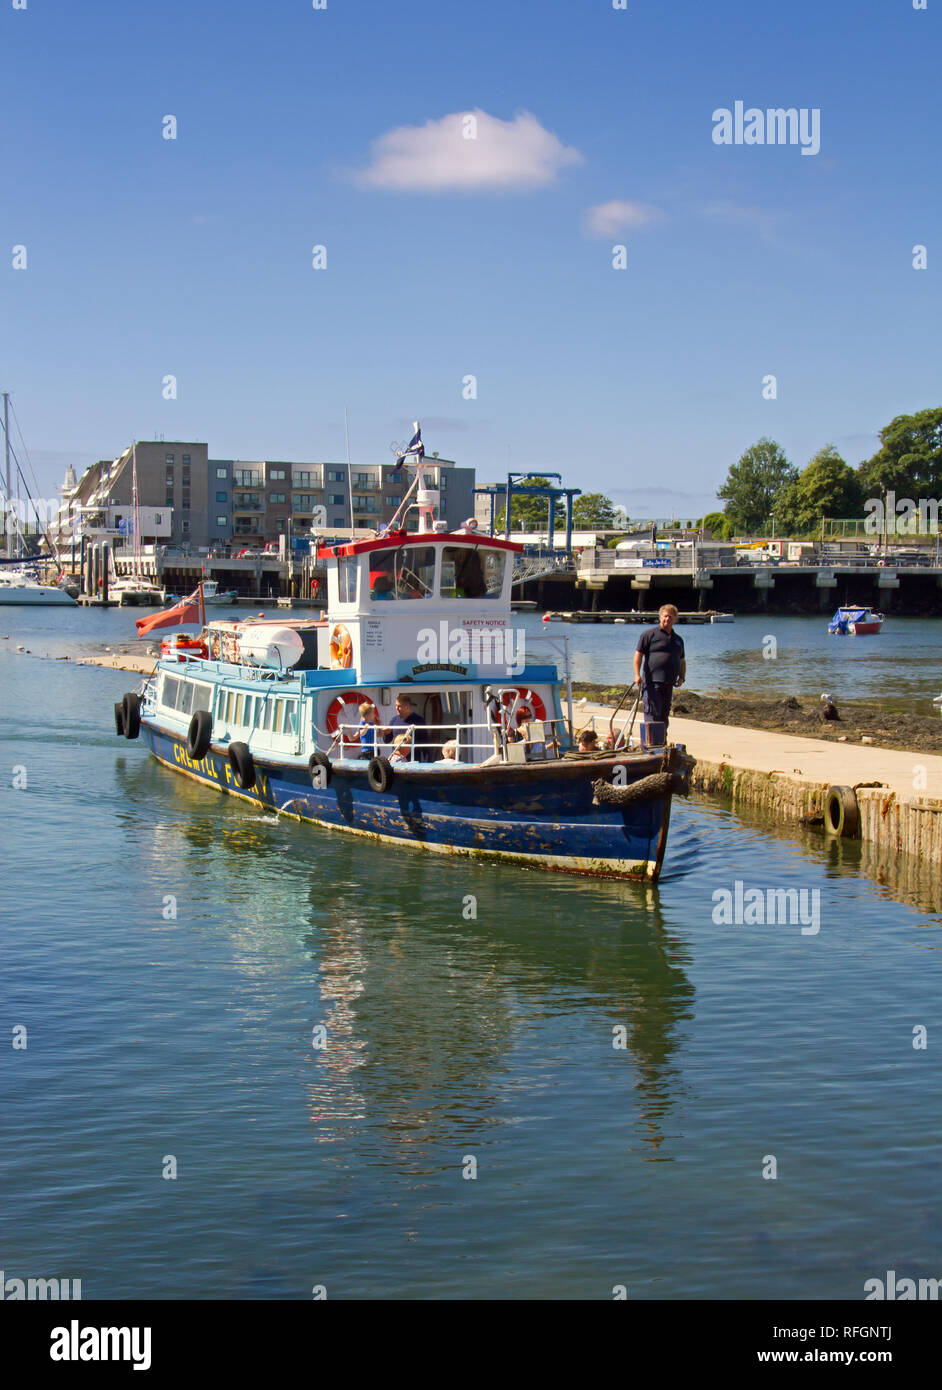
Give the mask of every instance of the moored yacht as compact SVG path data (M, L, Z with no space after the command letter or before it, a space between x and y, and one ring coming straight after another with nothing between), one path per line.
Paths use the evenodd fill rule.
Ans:
M0 605L76 606L76 599L61 586L41 583L35 573L28 568L20 566L12 569L0 570Z

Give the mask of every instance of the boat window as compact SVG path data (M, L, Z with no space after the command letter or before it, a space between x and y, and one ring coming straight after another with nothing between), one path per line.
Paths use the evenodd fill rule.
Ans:
M181 683L177 677L165 674L163 678L163 684L161 696L161 702L164 707L169 710L175 710L178 690Z
M282 733L284 728L285 700L279 699L275 701L275 711L273 723L273 732L278 733Z
M254 725L254 715L255 697L247 695L245 698L244 723L246 727L251 729Z
M357 599L358 560L356 556L348 556L339 558L338 568L339 602L344 603L355 603Z
M445 547L443 551L441 589L442 597L475 598L499 598L502 591L507 551L468 545Z
M185 681L181 683L181 689L178 695L177 703L176 707L178 712L185 715L189 715L192 711L193 684Z
M370 595L373 600L423 598L433 594L435 561L435 549L431 546L407 546L394 549L372 552L369 557Z
M201 684L195 684L193 688L194 692L192 702L192 711L203 710L210 710L212 701L212 687Z
M294 735L297 729L297 701L286 701L285 732Z
M270 699L263 700L258 723L258 727L259 731L270 731L271 727L273 701Z
M244 696L241 694L236 694L235 705L232 719L232 723L241 726L243 721Z

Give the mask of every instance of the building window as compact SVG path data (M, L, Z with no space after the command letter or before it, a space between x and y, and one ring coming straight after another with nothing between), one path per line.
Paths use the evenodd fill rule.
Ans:
M346 524L343 516L335 515L330 524L335 527L342 527Z
M168 491L165 498L165 505L168 509L172 509L174 503L174 499L172 491Z
M402 500L399 496L388 495L384 497L384 505L388 507L398 508L398 507Z
M279 518L277 522L278 534L283 536L286 532L286 518Z
M268 497L269 504L285 504L287 499L286 494L282 493L270 493Z
M335 483L343 482L345 477L343 470L328 470L327 475L327 481Z
M292 508L295 513L312 513L318 502L315 494L295 494L292 499Z
M294 472L292 485L296 488L309 488L319 486L314 473L310 471L302 471Z
M162 517L160 513L155 513L154 520L155 527L161 525L162 521Z
M217 516L216 524L218 528L225 528L228 524L226 516Z
M233 495L233 507L242 510L260 511L260 495L256 493L235 492Z
M217 492L216 497L217 503L222 503L224 504L228 502L228 494L224 491L220 491L222 492Z
M182 465L189 468L191 460L191 456L187 454L182 454L181 459Z
M181 505L181 510L190 510L190 499L188 495L185 495L182 500Z
M217 467L216 473L217 479L227 479L228 475L228 470L224 467Z
M173 453L169 453L165 455L165 463L169 470L173 468L175 461L175 457Z
M363 473L358 473L355 479L355 487L362 489L370 489L374 487L375 481L371 475Z
M447 476L444 470L439 469L439 485L442 489L445 487L447 480Z
M286 477L285 469L274 469L269 471L269 481L285 481Z
M190 523L188 519L184 519L181 523L181 529L183 533L188 533L190 528Z
M329 496L328 500L331 505L343 505L346 500L342 494L338 495L334 494Z
M259 472L255 470L234 470L233 477L234 486L248 488L258 488L261 484L261 476Z
M191 482L189 469L182 470L181 481L183 487L188 488Z

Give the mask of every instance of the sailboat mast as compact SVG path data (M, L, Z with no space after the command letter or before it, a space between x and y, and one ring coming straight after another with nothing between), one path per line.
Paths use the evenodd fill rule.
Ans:
M132 447L132 492L134 536L134 572L139 575L141 571L140 514L138 488L138 479L136 463L136 440Z
M9 392L3 391L5 475L5 502L7 511L6 524L6 558L12 558L13 552L13 533L9 514L12 507L10 457L9 434Z

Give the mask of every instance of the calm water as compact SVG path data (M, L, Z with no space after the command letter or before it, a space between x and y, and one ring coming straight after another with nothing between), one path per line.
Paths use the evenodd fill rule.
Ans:
M878 697L897 708L934 715L938 709L931 700L942 691L942 619L890 618L878 637L829 637L825 618L740 617L734 623L678 628L687 646L689 687L700 692L775 696L819 696L824 690L838 699ZM39 613L0 607L0 634L9 634L11 643L24 642L36 653L83 655L100 651L104 643L121 644L135 641L134 617L151 610L92 610L54 609ZM544 624L536 614L515 614L514 626L524 630L527 647L537 659L540 645L546 638L570 638L574 679L615 683L631 679L633 655L640 630L634 626ZM139 644L142 650L154 645L154 639ZM228 616L227 609L219 608L214 616ZM762 655L774 649L773 659Z
M942 1274L942 1108L932 1060L942 1026L942 919L894 902L813 840L789 843L714 808L678 803L661 889L586 882L371 845L255 812L159 767L139 745L114 739L111 706L132 677L13 653L17 636L36 652L127 631L127 613L10 615L0 617L0 779L4 832L4 925L0 937L0 1036L26 1025L27 1051L1 1050L0 1265L8 1277L81 1276L85 1297L307 1298L318 1283L333 1297L607 1297L621 1283L633 1298L861 1298L867 1277ZM714 925L713 893L734 883L819 891L821 929ZM761 624L686 631L704 670L752 669L730 639L763 632ZM612 630L575 630L595 679L622 660ZM930 624L907 626L906 678L931 665ZM912 1028L927 1026L929 1050L912 1049ZM789 647L794 620L779 620L780 648ZM765 1155L777 1158L777 1180L761 1178ZM768 662L756 674L781 679L786 666ZM178 1162L176 1181L160 1176L167 1154ZM316 1026L326 1028L326 1048L311 1047ZM15 768L26 769L26 789L11 786Z

